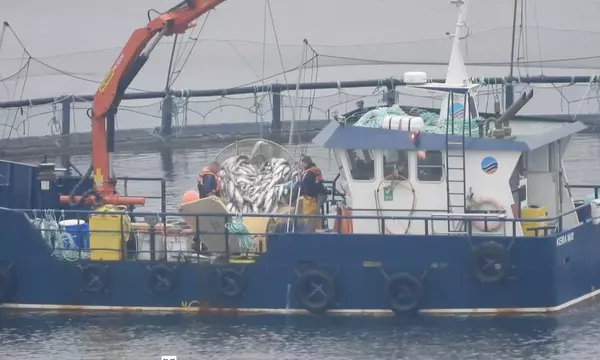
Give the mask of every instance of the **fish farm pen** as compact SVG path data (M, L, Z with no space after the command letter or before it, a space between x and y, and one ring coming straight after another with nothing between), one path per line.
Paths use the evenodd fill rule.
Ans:
M390 105L398 102L398 87L407 86L400 78L288 84L279 83L222 89L196 90L180 90L125 93L123 100L145 100L156 99L160 101L160 114L155 118L160 118L160 126L151 127L137 124L133 128L116 129L116 120L108 118L107 130L120 150L151 151L156 150L157 146L170 148L202 146L213 143L226 143L250 137L261 137L275 141L308 141L330 121L334 106L345 104L347 114L361 114L377 105ZM9 123L12 115L6 118L5 130L0 141L0 158L21 158L31 155L85 154L89 151L91 140L89 131L73 131L75 109L85 111L81 104L91 104L94 95L68 95L60 97L50 97L0 102L0 112L15 111L14 119L19 118L20 122ZM306 112L293 121L284 121L284 109L294 107L293 92L311 91L314 102L315 91L332 90L353 89L358 88L376 88L370 96L378 97L363 108L348 109L348 104L368 96L349 95L355 98L344 102L339 100L324 109L311 104L296 104L297 109L307 108ZM473 83L479 83L483 87L497 87L506 108L513 102L516 85L551 84L597 84L596 76L533 76L528 77L495 77L473 78ZM215 110L228 106L242 108L247 112L246 119L222 119L210 124L191 124L177 120L178 115L187 118L188 113L204 118ZM187 100L194 98L212 98L217 100L246 94L253 104L247 107L234 104L216 106L204 114L187 108ZM50 132L31 134L26 133L24 123L35 116L53 114L48 125ZM571 119L573 115L533 115L517 116L516 119L551 118L561 121ZM590 131L595 133L598 115L584 115L577 118L590 126ZM30 115L29 110L45 106L44 111L36 115ZM494 116L495 111L484 111L480 114L484 117ZM427 111L438 113L439 109L418 106ZM444 79L432 79L431 83L443 83ZM120 105L119 113L126 111L127 105ZM265 109L263 102L270 103L270 109ZM43 130L44 126L34 126L35 130ZM253 114L255 121L248 121ZM270 112L270 120L264 118ZM399 104L406 103L401 98ZM294 132L293 140L289 133ZM317 109L320 113L315 115Z

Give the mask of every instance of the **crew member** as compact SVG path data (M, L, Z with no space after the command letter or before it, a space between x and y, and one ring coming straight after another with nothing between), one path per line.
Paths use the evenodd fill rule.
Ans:
M323 183L323 178L320 170L308 155L301 158L301 164L304 170L300 178L300 198L302 213L304 215L320 215L320 205L326 194L326 190ZM311 218L307 220L308 229L322 229L323 220L319 218Z
M208 167L203 168L199 175L198 180L198 189L200 198L205 198L211 196L216 196L220 197L221 182L218 176L218 173L220 169L220 164L217 162L211 162Z

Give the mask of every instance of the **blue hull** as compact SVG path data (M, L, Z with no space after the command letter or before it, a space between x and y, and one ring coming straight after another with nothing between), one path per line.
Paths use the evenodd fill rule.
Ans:
M411 275L421 283L422 291L417 307L420 312L446 314L493 313L542 313L559 311L583 302L599 293L600 283L600 226L587 222L567 232L568 242L557 246L557 239L566 233L534 238L497 238L493 240L509 249L509 266L506 277L496 282L483 282L474 275L472 247L490 241L490 237L444 236L413 236L318 234L275 234L269 236L267 252L253 259L238 260L223 264L180 263L131 260L110 262L60 260L52 256L42 237L28 222L21 212L0 208L0 266L10 277L10 287L6 288L2 308L179 311L300 312L306 309L299 301L307 291L298 281L306 273L315 270L332 278L333 284L328 312L361 313L391 313L387 286L388 279L400 273ZM156 288L156 266L171 268L168 290ZM102 287L96 288L99 279L82 275L89 264L102 264ZM238 291L232 290L220 275L232 271L239 275Z

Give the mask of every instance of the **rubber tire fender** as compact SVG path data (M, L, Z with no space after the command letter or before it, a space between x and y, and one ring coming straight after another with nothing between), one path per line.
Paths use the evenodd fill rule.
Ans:
M174 270L170 267L164 264L160 264L150 268L150 273L148 279L148 288L151 293L169 293L175 289L175 280L173 276Z
M484 283L495 283L505 278L511 265L510 252L506 247L499 243L492 241L488 241L478 245L473 249L472 256L472 265L474 274L477 279Z
M8 269L4 268L0 268L0 304L4 303L9 298L11 289L12 289L13 282L10 271Z
M100 264L89 264L81 267L81 271L84 284L82 289L87 292L94 293L102 291L107 289L108 283L108 274L107 270L105 266Z
M387 279L386 292L390 308L395 314L399 315L416 312L420 306L423 294L423 288L421 282L415 277L407 273L399 273L392 275ZM409 301L405 302L398 298L401 296L404 298L407 297Z
M219 286L220 292L224 295L228 297L236 297L242 294L245 289L244 278L241 272L236 270L232 268L227 268L218 272Z
M327 273L318 269L310 269L298 275L296 283L296 291L297 299L304 308L314 314L322 314L326 312L334 301L337 292L335 279ZM320 293L320 300L315 300L311 297Z

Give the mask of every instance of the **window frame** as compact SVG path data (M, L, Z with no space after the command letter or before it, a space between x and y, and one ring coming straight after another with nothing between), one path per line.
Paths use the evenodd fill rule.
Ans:
M444 168L447 166L444 162L443 152L440 150L424 150L427 158L429 152L435 152L439 153L440 159L440 165L420 165L419 162L421 160L415 151L416 161L415 165L416 169L416 180L421 183L434 183L438 184L444 182ZM441 169L441 177L437 180L422 180L420 177L420 168L437 168Z
M408 150L392 149L382 149L381 152L381 168L380 172L383 180L387 180L386 178L392 174L386 175L386 153L391 152L395 152L398 154L404 153L406 157L406 172L407 174L405 178L402 174L400 179L396 180L403 181L410 181L413 174L414 173L411 159L413 151Z
M374 151L370 149L360 149L345 149L345 160L347 165L349 178L354 182L367 183L374 183L377 178L376 174L377 174L376 158L377 158ZM368 151L370 155L372 162L373 171L372 172L372 179L355 179L353 175L353 165L351 161L350 162L350 157L349 152L355 152L360 150L361 152ZM364 157L364 152L363 155Z

